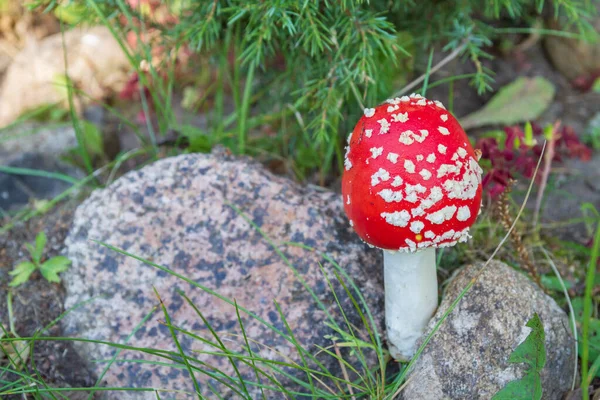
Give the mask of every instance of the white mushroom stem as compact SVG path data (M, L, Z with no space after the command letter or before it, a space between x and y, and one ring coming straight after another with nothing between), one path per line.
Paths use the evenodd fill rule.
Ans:
M416 350L416 343L423 333L438 305L435 248L427 248L413 253L384 251L385 314L389 349L391 354L395 359L405 361L410 360Z

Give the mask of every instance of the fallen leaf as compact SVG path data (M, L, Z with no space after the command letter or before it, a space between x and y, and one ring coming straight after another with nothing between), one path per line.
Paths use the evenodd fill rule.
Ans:
M461 123L464 129L474 128L489 125L511 125L522 122L535 120L540 116L549 105L553 98L555 93L555 89L551 82L541 77L530 78L520 77L513 82L502 88L498 92L483 108L461 119Z

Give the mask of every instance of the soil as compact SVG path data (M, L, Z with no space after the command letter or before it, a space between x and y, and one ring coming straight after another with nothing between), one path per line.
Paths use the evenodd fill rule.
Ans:
M26 259L25 243L34 241L37 233L43 230L49 238L44 257L51 257L59 255L72 220L76 204L76 200L70 200L56 207L47 214L18 225L6 234L0 236L0 323L8 329L9 324L8 311L6 301L9 288L8 283L11 277L7 274L15 264ZM29 281L18 287L9 289L13 292L13 310L15 333L21 337L30 337L47 326L64 312L63 306L64 290L60 284L49 283L38 273L34 273ZM85 387L95 384L95 379L88 370L84 362L73 348L72 342L64 341L39 341L35 343L32 360L40 376L50 387ZM63 336L58 323L42 335L56 337ZM77 398L69 395L68 398Z

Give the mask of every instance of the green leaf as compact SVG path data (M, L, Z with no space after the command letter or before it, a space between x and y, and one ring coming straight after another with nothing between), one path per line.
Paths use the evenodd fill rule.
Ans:
M528 121L525 125L524 130L524 141L527 146L532 147L536 144L536 142L533 136L533 129L531 124L532 123Z
M199 104L202 99L199 89L193 86L188 86L183 89L183 98L181 101L181 106L186 110L193 110Z
M60 279L57 274L67 270L71 262L67 257L61 256L57 256L48 260L41 265L40 270L45 279L46 279L50 282L59 283Z
M35 241L35 250L33 254L32 252L32 257L35 262L39 263L42 257L43 253L45 247L47 242L47 238L44 232L42 231L37 234Z
M545 335L542 323L536 312L534 316L527 322L526 326L531 328L531 332L527 337L511 354L508 361L510 363L524 363L528 365L525 375L520 379L511 381L492 398L494 400L528 400L530 399L537 400L541 399L543 393L540 374L546 362Z
M506 386L493 397L492 400L524 400L541 399L542 394L541 379L533 374L527 374L521 379L509 382Z
M545 343L545 333L541 321L537 313L527 322L526 326L531 328L532 330L525 340L514 350L509 359L509 363L525 363L534 368L535 372L541 372L546 362Z
M600 93L600 78L596 78L592 86L592 91L597 92L595 93Z
M489 125L510 125L518 123L537 119L549 105L553 98L555 93L555 89L552 83L541 77L529 78L521 77L508 85L500 89L496 95L481 109L461 119L461 123L464 129L474 128Z
M35 258L36 251L33 245L29 243L25 243L24 245L26 249L29 253L31 257L31 258Z
M99 128L94 124L88 121L82 120L81 123L85 148L90 156L101 156L104 152L104 144L102 134Z
M64 3L58 4L54 11L55 16L61 21L67 24L71 25L75 25L82 21L85 17L87 8L86 9L85 5L72 2Z
M207 153L211 151L213 145L213 141L210 135L204 131L198 128L191 125L180 125L179 130L181 135L188 138L189 142L188 150L192 152L196 152Z
M28 262L23 262L17 265L13 270L8 273L15 278L8 284L12 287L18 286L28 281L30 276L37 269L34 263L27 261Z

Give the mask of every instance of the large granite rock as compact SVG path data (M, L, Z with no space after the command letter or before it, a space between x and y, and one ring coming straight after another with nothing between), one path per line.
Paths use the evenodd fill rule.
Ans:
M94 301L68 314L64 321L68 335L122 343L158 301L153 291L154 286L167 308L174 325L214 342L204 322L176 291L185 291L231 350L241 350L243 342L234 307L199 289L158 269L100 246L90 239L100 240L169 268L247 308L283 332L287 330L273 303L277 301L299 343L316 354L319 347L332 345L326 316L283 258L253 226L231 206L237 207L276 244L337 322L343 324L343 319L319 266L320 261L331 279L333 267L318 252L326 252L351 275L369 304L378 328L382 333L383 297L381 258L378 251L370 250L352 232L343 214L340 195L331 192L303 187L269 173L256 163L238 159L219 151L210 155L185 155L161 160L138 171L128 173L106 189L97 191L77 209L71 232L66 241L66 254L74 263L63 275L67 294L65 302L67 308L96 296ZM124 362L112 365L102 383L108 386L166 388L193 391L192 381L182 369ZM262 357L302 363L292 344L242 312L243 324L249 339L261 343L251 346ZM133 346L177 351L163 315L159 310L128 341ZM229 359L197 353L214 349L181 333L177 336L186 354L201 359L235 378ZM340 284L334 284L344 311L361 336L367 332ZM78 350L89 359L110 359L115 348L82 344ZM209 394L208 382L226 397L229 392L213 378L195 373L204 394ZM340 376L339 362L321 352L318 358L324 366ZM112 399L155 398L153 393L121 393L106 395ZM137 359L150 357L142 353L124 352L119 358ZM256 382L254 374L238 362L243 377ZM288 245L289 240L316 248L316 252ZM303 389L278 375L291 391ZM260 397L256 388L248 385L254 399ZM281 394L266 391L268 398L281 398ZM100 362L94 365L98 374L106 365ZM305 380L306 374L291 371L292 375Z
M543 399L561 399L563 394L570 389L573 373L575 352L568 317L550 297L545 294L533 283L524 276L501 262L492 262L479 277L474 285L448 317L426 347L418 360L403 392L404 400L441 399L489 399L509 382L522 377L526 368L525 364L509 364L507 360L514 349L526 338L530 331L525 325L535 312L539 315L544 327L546 338L545 344L547 359L542 375ZM477 273L482 265L472 265L462 270L449 285L441 305L429 325L429 331L438 322L451 304Z

